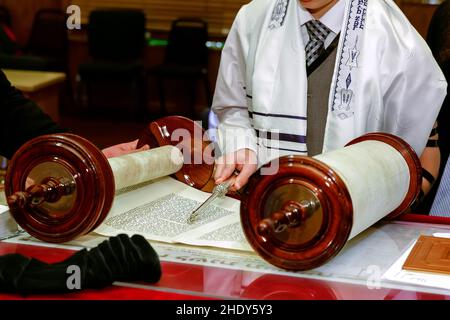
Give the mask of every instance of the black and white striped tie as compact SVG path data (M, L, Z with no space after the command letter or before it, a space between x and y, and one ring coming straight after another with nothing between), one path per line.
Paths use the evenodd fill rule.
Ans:
M317 20L311 20L305 23L310 39L308 43L305 48L306 54L306 61L308 67L318 58L324 45L325 40L331 31L323 24Z

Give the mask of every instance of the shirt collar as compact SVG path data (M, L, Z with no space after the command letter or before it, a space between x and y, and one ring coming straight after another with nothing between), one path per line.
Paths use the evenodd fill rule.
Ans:
M323 16L318 20L321 22L333 32L337 35L341 30L344 18L345 6L346 0L338 0L336 4ZM309 21L314 19L312 15L302 6L299 1L297 1L299 6L299 18L302 26Z

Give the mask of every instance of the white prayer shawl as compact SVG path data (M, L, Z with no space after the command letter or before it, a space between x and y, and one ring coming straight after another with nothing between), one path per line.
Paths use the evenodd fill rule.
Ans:
M329 106L323 148L323 153L345 146L349 141L366 133L378 131L392 133L406 140L420 156L423 150L446 93L446 81L427 45L392 0L347 0L344 22L341 30L333 79L329 95ZM225 45L212 109L219 117L219 143L223 152L228 153L245 147L258 151L261 165L277 156L288 154L306 154L307 98L307 81L304 44L301 36L298 0L255 0L241 8L230 32L230 41L237 41L241 53L232 53ZM225 79L233 76L233 72L245 72L243 87L246 93L232 91L235 79ZM230 96L245 94L248 112L232 98L227 102ZM263 137L266 131L280 131L279 139L273 136ZM239 54L245 60L245 66L239 66ZM278 150L282 152L267 154L267 150ZM248 128L252 127L249 137Z

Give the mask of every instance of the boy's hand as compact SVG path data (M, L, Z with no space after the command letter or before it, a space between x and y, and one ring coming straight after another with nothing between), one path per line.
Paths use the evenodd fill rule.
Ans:
M249 178L257 169L257 156L255 152L249 149L240 149L233 153L228 154L223 156L216 160L216 169L214 177L216 184L219 184L230 178L237 171L238 173L233 184L230 188L230 191L236 191L240 189L247 183Z

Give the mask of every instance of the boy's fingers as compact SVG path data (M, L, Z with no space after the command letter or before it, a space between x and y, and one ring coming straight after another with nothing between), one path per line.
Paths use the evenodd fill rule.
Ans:
M223 167L221 174L215 182L217 183L215 184L219 184L228 179L233 173L235 169L235 164L233 163L229 164L225 164Z
M236 179L233 186L235 190L239 190L240 189L247 184L248 180L250 177L255 171L257 167L253 164L247 164L242 167L242 169Z

